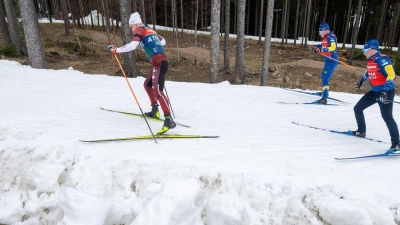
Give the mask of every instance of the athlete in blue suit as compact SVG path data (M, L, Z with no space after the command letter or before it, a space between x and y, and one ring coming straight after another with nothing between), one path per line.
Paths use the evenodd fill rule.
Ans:
M360 88L363 83L368 79L370 80L371 90L364 95L357 103L354 108L355 116L358 128L357 131L351 131L354 136L365 137L366 133L366 125L363 111L376 103L378 103L382 117L385 122L390 134L392 144L389 151L393 152L400 151L399 141L400 143L399 134L399 130L396 122L393 117L393 102L395 94L395 85L394 81L396 77L392 63L389 57L382 54L379 50L379 42L373 38L367 42L364 46L363 52L368 61L367 62L367 70L365 74L355 86L356 89Z
M321 75L322 81L322 98L316 102L320 104L327 104L327 99L329 95L329 82L332 75L334 71L338 64L337 41L337 39L334 33L330 31L328 23L324 22L319 25L319 34L323 39L321 44L311 46L310 49L315 53L320 52L324 57L325 64Z

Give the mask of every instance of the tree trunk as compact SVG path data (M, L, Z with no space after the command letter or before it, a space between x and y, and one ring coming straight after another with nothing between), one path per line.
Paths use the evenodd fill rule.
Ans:
M142 0L140 1L141 5L140 3L141 9L141 18L143 23L146 24L146 18L145 7L144 0Z
M225 73L229 73L230 69L230 45L229 41L230 27L230 0L225 0L225 22L224 41L224 69Z
M70 30L69 32L70 23L68 15L68 8L66 0L60 0L60 6L62 14L63 14L64 20L65 36L70 36Z
M177 38L177 26L176 15L175 17L176 13L176 0L171 0L171 10L172 26L172 36L174 39Z
M153 0L152 3L152 12L153 10L152 19L153 27L154 31L156 29L155 27L157 23L156 17L157 19L156 7L156 3L155 5L156 0Z
M49 4L48 0L44 0L45 6L46 8L46 12L45 13L47 18L50 22L51 24L52 22L50 11Z
M261 4L259 24L259 39L257 44L261 44L262 43L261 39L262 35L262 31L263 19L263 14L264 4L264 0L261 0Z
M41 69L48 69L43 46L40 35L39 31L38 20L35 9L34 2L25 0L19 0L19 3L22 20L23 25L24 29L25 38L28 49L28 56L30 65L34 68Z
M92 9L89 14L90 16L90 20L91 28L94 29L94 23Z
M108 5L109 0L105 0L106 1L104 4L104 0L103 1L103 4L106 20L107 33L111 32L110 16L109 3Z
M238 17L237 15L238 11L238 7L237 4L234 4L234 34L237 34L237 21Z
M83 5L82 0L78 0L79 9L80 15L81 20L82 18L82 29L85 29L85 25L87 25L86 21L84 20L84 16Z
M165 26L167 27L168 26L167 19L167 0L164 0L164 8L165 22Z
M392 51L393 46L397 45L395 40L398 26L400 17L400 1L398 1L395 5L395 9L393 15L391 24L392 24L391 32L390 35L390 39L388 45ZM398 51L400 51L399 49Z
M237 25L237 40L236 51L235 72L235 83L238 84L243 84L244 82L244 41L245 19L245 12L246 0L238 0Z
M358 34L359 30L359 23L361 15L361 12L362 0L359 0L358 6L357 9L356 20L354 29L353 33L354 31L352 42L352 47L350 56L349 60L352 61L353 59L355 46L357 43Z
M379 40L381 40L382 34L382 30L384 30L384 23L385 17L387 14L386 10L387 6L387 0L383 0L381 10L381 15L379 25L377 31L376 39Z
M224 25L225 13L225 0L219 0L221 1L221 5L220 8L221 6L220 22L221 26L220 27L220 35L222 38L225 29Z
M132 12L138 12L137 1L138 0L132 0Z
M246 31L245 34L249 34L249 29L250 17L249 19L250 15L250 10L249 12L250 7L249 2L247 2L248 6L247 7L247 11L245 21L245 27Z
M285 5L284 3L282 12L281 29L281 44L284 44L285 32L286 21L287 7L288 0L285 0Z
M131 7L130 0L121 0L119 1L120 7L121 25L122 37L123 45L130 43L132 40L132 34L131 30L129 26L129 20L131 12ZM127 76L132 77L136 77L139 73L137 69L135 51L131 51L126 53L122 53L124 60L123 68Z
M195 37L194 44L195 42L194 57L194 63L196 66L197 62L197 39L198 35L197 32L198 18L198 14L199 6L198 8L199 3L198 0L196 0L195 18L195 26L194 24L195 30L194 28L195 32Z
M307 46L307 41L309 37L310 23L311 12L312 0L308 0L307 7L308 9L306 15L307 15L306 24L305 39L304 46Z
M61 15L60 13L61 11L59 7L59 1L50 0L52 1L52 4L50 4L54 7L53 10L55 17L57 20L61 20Z
M211 34L210 55L210 69L209 82L212 83L218 83L219 81L219 61L220 45L219 41L220 29L220 0L212 0L212 6L211 10L212 14L211 21Z
M183 7L183 0L180 0L181 5L180 10L181 8L181 29L180 38L183 39L183 34L184 34L183 30L184 26L184 22Z
M288 37L288 32L290 17L289 19L290 15L290 0L288 0L287 8L287 12L285 22L286 23L285 26L285 42L287 45Z
M396 74L399 75L400 75L400 36L399 34L398 43L398 49L396 53L395 60L394 69Z
M7 15L7 19L10 33L11 41L13 45L21 54L26 55L27 55L27 50L22 41L18 27L18 24L14 8L14 5L12 0L4 0L4 3Z
M349 0L349 4L347 13L346 18L346 22L344 28L345 26L345 32L343 38L343 42L342 49L346 48L345 47L348 31L350 27L347 26L349 26L350 16L351 10L352 0Z
M296 16L295 22L295 26L294 41L294 45L296 45L296 41L298 38L298 34L299 18L299 14L300 4L301 0L297 0Z
M5 21L5 16L2 4L0 4L0 29L3 41L7 44L10 45L11 43L10 33L9 33L6 20Z
M307 12L307 8L308 8L306 4L304 8L304 13L302 13L302 35L301 33L302 38L301 45L304 46L305 41L306 37L305 39L306 32L306 28ZM308 2L308 0L305 1Z
M326 17L328 5L329 0L324 0L326 1L325 6L324 14L323 21L326 22Z
M203 11L204 5L204 0L200 0L200 17L201 29L204 29L204 15Z
M268 72L270 57L271 36L273 23L274 5L274 0L268 0L268 6L266 19L265 34L265 40L264 49L263 62L262 69L261 82L261 86L266 86L267 84Z

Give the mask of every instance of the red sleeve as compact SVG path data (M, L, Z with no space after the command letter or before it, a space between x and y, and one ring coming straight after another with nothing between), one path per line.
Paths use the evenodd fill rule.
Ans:
M141 26L140 26L136 28L134 32L134 34L133 41L137 41L140 42L141 40L145 35L145 29Z

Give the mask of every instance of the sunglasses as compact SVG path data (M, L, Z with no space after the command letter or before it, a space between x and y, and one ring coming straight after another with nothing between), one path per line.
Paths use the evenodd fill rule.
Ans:
M365 55L370 49L369 47L368 49L364 49L362 50Z

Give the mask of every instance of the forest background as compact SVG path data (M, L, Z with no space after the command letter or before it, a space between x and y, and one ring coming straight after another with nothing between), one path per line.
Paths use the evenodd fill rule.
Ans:
M390 57L395 65L396 74L400 74L400 59L399 51L394 51L400 44L400 0L233 0L115 0L101 0L97 1L83 0L3 0L0 9L1 46L0 51L3 59L14 60L36 68L64 69L71 67L88 74L97 74L122 75L115 60L105 46L112 44L120 46L131 41L132 36L127 21L131 12L137 11L141 14L143 22L149 24L168 40L165 49L170 65L167 80L190 82L207 82L214 83L226 80L236 84L264 85L318 90L321 84L320 75L323 66L322 57L308 51L308 41L320 41L318 34L318 24L324 21L328 22L337 36L340 43L350 44L351 48L339 45L340 60L349 65L342 65L337 68L331 80L331 91L356 92L353 88L365 70L365 58L355 46L373 38L378 39L383 47L382 52ZM124 70L130 77L146 75L150 67L147 59L142 51L137 51L127 54L121 54ZM156 28L156 24L172 28L170 31ZM258 37L252 40L244 39L244 35ZM205 35L198 31L210 31L210 35ZM279 38L280 42L271 42L271 38ZM49 23L35 23L38 19ZM58 20L64 20L64 24L54 22ZM233 34L237 35L233 38L228 38ZM365 86L361 92L368 90ZM22 18L22 22L16 18Z

